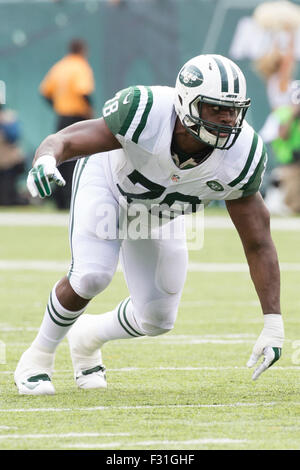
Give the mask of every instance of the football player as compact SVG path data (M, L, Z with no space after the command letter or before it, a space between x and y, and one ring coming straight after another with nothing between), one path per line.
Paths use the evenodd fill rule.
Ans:
M283 324L280 307L280 276L277 255L270 233L269 215L259 191L267 158L262 140L244 118L251 101L246 97L246 80L240 68L229 59L219 55L200 55L187 62L179 72L175 88L156 86L134 86L121 91L104 104L103 117L75 124L45 139L38 148L28 178L28 188L32 196L51 196L51 181L61 185L65 183L57 168L60 163L73 158L78 159L73 179L73 191L70 215L70 240L72 259L68 274L56 283L51 292L40 329L31 346L22 355L15 372L15 381L20 394L54 394L54 387L51 381L55 351L67 332L77 386L84 389L105 388L107 384L101 356L101 347L105 342L115 339L160 335L173 329L187 270L187 251L184 236L168 240L155 237L124 239L117 235L107 236L98 230L101 208L112 207L107 223L119 228L120 207L131 207L134 203L143 204L149 211L153 207L189 207L195 210L213 200L224 200L241 239L262 310L264 325L248 362L249 368L263 358L253 374L254 380L280 357L284 336ZM108 286L116 270L119 257L131 296L121 301L114 310L100 315L83 314L90 300Z

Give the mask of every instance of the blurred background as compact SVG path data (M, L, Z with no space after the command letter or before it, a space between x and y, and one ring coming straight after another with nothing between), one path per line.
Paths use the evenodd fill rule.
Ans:
M299 174L300 132L298 120L298 91L300 47L300 1L263 2L255 0L244 2L233 0L6 0L0 0L0 104L0 186L0 205L53 204L50 200L45 202L29 200L25 186L26 175L36 148L44 137L57 130L59 113L50 94L50 84L47 91L41 85L53 65L69 54L72 40L82 40L86 47L85 61L91 67L90 87L82 93L91 110L85 117L100 117L103 104L119 90L133 84L173 86L180 66L193 56L204 53L224 54L233 60L244 70L248 85L248 95L253 101L246 119L263 137L269 151L267 174L262 191L272 212L280 215L300 213L300 178ZM8 195L7 181L16 185L17 194ZM13 180L9 180L12 166L14 170ZM287 187L292 179L293 188ZM291 131L293 144L290 149ZM57 208L66 208L57 203Z

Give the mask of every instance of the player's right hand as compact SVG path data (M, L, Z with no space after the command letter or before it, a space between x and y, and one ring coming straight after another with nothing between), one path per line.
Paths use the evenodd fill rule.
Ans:
M252 380L257 380L260 375L277 361L281 357L281 353L284 340L284 328L281 314L266 314L264 317L264 327L254 346L250 358L247 363L247 367L253 367L262 356L263 361L255 370L252 376Z
M45 155L38 158L35 163L33 167L30 171L27 178L27 187L32 197L40 196L38 197L43 198L52 194L51 183L53 181L59 186L65 186L66 183L56 166L56 160L53 156L49 155Z

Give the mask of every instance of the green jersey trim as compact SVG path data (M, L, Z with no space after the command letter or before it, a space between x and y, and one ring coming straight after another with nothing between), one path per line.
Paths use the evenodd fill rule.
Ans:
M128 140L132 140L134 143L138 143L141 134L145 129L149 115L153 105L153 93L150 87L146 86L136 86L122 90L115 95L116 96L106 102L103 108L103 117L112 133L123 137Z
M146 125L149 114L153 104L153 94L150 88L146 87L148 95L148 98L147 103L140 122L135 131L133 135L132 140L133 142L138 143L139 138Z
M267 159L267 154L265 144L263 147L263 151L260 159L252 175L248 181L241 189L243 192L243 197L245 197L253 194L257 192L258 191L262 181L262 177L265 167Z
M129 87L118 92L113 98L106 101L103 107L102 114L105 121L112 133L115 135L119 134L124 135L127 131L131 123L138 108L141 94L139 88L135 87Z
M252 142L250 151L245 165L239 176L229 183L230 188L235 186L244 179L247 174L250 167L253 161L257 147L258 141L258 137L257 133L254 132L254 134Z
M141 90L140 92L139 88L135 87L133 90L133 98L131 104L130 109L126 118L123 125L118 133L123 136L126 134L134 118L139 105L141 94Z

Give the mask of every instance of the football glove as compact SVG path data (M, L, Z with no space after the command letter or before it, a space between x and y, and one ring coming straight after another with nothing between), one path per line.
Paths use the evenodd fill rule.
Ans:
M27 178L27 187L32 197L40 196L38 197L43 198L52 194L52 191L50 183L53 181L59 186L65 186L66 183L56 166L56 160L53 156L45 155L38 158L35 163L33 167L30 171Z
M274 364L280 357L284 339L284 330L282 316L279 314L266 314L264 317L264 327L253 348L253 350L247 365L249 367L253 367L258 361L261 356L263 356L263 361L255 370L251 378L255 380L266 370Z

